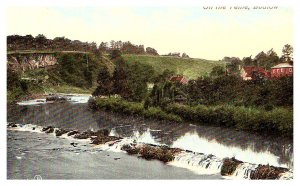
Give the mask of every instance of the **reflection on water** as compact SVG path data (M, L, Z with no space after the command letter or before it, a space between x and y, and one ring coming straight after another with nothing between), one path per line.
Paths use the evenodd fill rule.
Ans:
M126 137L131 137L137 140L137 142L142 142L156 144L165 144L171 146L208 154L212 154L220 158L227 157L235 157L243 161L257 164L259 163L292 168L293 166L293 148L292 143L289 139L264 136L260 136L230 129L226 129L217 127L201 126L196 126L185 123L180 124L172 122L160 121L155 121L138 117L130 116L102 111L98 112L93 112L89 110L87 104L73 104L68 102L66 103L58 103L22 106L16 105L8 107L8 121L20 123L30 123L45 126L50 125L61 128L71 128L81 130L97 130L101 128L106 128L112 131L110 135Z

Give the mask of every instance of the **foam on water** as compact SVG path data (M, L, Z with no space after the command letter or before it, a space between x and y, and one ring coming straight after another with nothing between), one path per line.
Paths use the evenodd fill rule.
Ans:
M70 98L70 102L73 103L87 103L91 96L89 95L80 96L76 95L78 96L71 96Z
M26 106L27 105L37 105L49 103L54 103L52 102L46 102L46 99L35 99L33 100L24 101L20 102L17 102L18 105Z
M155 141L155 140L152 136L150 132L150 130L148 127L147 131L146 131L142 134L141 134L137 131L135 131L133 137L131 137L135 140L136 140L137 143L145 143L157 145L163 145L160 143Z
M288 180L293 179L293 173L290 169L290 171L283 173L281 175L279 179L282 180Z
M16 123L17 127L8 128L8 130L12 130L25 131L32 132L43 133L45 132L42 132L43 127L31 124L17 124Z
M114 128L110 131L109 136L118 136L117 132L116 132L115 128Z
M200 153L184 152L179 153L181 154L176 155L174 160L167 164L179 167L186 168L198 174L220 174L222 165L222 159L220 159L212 155L207 155Z
M243 163L241 163L236 169L232 175L228 176L225 177L228 179L250 179L251 172L256 170L255 169L259 166L257 164Z
M126 153L125 151L121 150L122 146L125 145L129 145L133 143L134 141L133 139L129 138L123 138L123 139L112 142L104 143L106 144L97 145L94 147L99 148L102 150L117 152L122 152Z
M92 95L84 94L62 94L60 93L55 95L60 96L67 98L67 102L68 101L74 104L79 103L87 103L91 96ZM26 106L27 105L38 105L50 103L55 103L52 101L46 101L45 97L44 99L36 99L25 101L17 102L18 105Z
M209 140L205 138L202 138L197 135L197 133L186 133L185 135L179 138L175 141L173 143L171 147L180 148L187 150L190 150L195 152L199 152L207 154L213 154L219 158L234 157L237 159L248 162L258 164L269 164L274 166L283 167L287 168L289 166L286 164L280 164L278 161L278 157L268 151L262 152L254 152L254 150L249 147L247 149L243 149L236 147L229 147L219 143L214 140Z

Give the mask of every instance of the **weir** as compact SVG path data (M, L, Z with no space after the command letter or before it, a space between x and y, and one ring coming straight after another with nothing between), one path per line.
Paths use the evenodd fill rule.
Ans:
M177 149L182 152L175 153L172 161L167 162L167 165L180 167L188 169L198 174L221 174L221 170L223 166L224 159L219 158L211 154L207 154L180 149ZM93 147L103 150L126 153L126 151L122 150L122 147L126 146L134 146L139 148L143 147L166 148L168 149L169 147L146 143L138 142L138 135L137 138L129 138L131 137L122 138L118 140L110 141L104 144L96 145ZM221 175L227 179L252 179L253 175L254 171L259 172L258 167L262 167L264 166L243 162L238 165L233 173L229 175ZM8 123L8 130L12 130L32 132L45 133L53 133L48 135L57 136L55 132L62 129L56 128L51 131L45 129L48 127L43 127L31 124L20 124ZM282 171L276 179L293 179L293 174L292 170L287 169L278 167L271 167ZM83 139L76 139L73 137L77 134L69 135L72 131L62 135L58 138L69 138L73 140L78 140L82 141L91 142L91 138ZM110 134L116 134L115 131L111 131Z

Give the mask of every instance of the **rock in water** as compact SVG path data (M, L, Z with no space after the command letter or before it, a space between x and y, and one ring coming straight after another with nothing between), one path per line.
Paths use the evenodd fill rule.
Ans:
M66 135L71 136L79 133L79 131L75 130L70 132Z
M69 130L63 129L59 129L55 131L56 136L60 136L68 132L69 132Z
M46 98L46 102L50 101L61 102L66 101L68 100L64 97L56 95L52 96L47 96Z
M48 133L53 133L54 132L54 128L51 126L47 126L49 127L44 127L42 130L43 132Z
M14 128L18 126L14 123L12 122L10 122L10 124L9 122L7 126L10 127Z
M256 170L251 172L250 177L252 179L279 179L282 173L288 172L288 169L284 168L271 166L267 165L260 165L255 169Z
M238 165L239 165L244 162L237 160L234 158L228 159L230 158L226 158L223 160L223 164L221 168L221 175L224 176L232 175L236 169Z

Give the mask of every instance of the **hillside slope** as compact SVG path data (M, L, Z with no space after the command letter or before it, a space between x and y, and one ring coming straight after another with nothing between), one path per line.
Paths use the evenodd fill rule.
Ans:
M164 56L139 55L135 55L127 54L126 55L122 55L126 61L130 62L137 62L150 65L153 67L156 72L160 73L167 69L175 71L178 74L182 74L186 76L191 79L195 79L200 76L204 75L210 72L213 67L218 65L225 66L225 62L223 61L214 61L201 59L189 58L183 58Z

